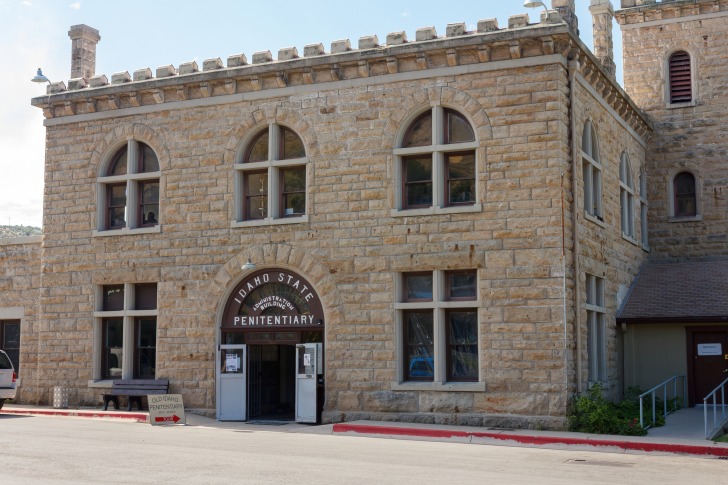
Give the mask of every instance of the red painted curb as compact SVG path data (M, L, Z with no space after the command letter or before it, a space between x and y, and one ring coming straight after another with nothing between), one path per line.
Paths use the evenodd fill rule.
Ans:
M23 415L72 417L87 418L108 418L128 420L139 422L148 422L148 414L125 412L127 413L117 412L100 412L88 411L70 410L66 411L54 410L31 410L7 409L0 410L0 414L8 414Z
M442 438L486 438L504 441L512 441L523 444L536 445L560 444L567 445L582 445L598 447L615 447L625 450L633 450L651 452L663 452L724 457L728 457L728 447L723 447L681 444L622 441L617 440L576 438L549 436L533 436L509 433L481 432L472 432L453 430L410 428L339 423L333 425L333 433L340 433L351 432L363 434L404 436Z

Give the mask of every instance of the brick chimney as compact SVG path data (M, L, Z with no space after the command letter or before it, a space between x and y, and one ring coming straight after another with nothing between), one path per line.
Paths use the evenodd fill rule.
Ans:
M592 15L593 25L594 55L599 59L606 70L613 76L615 76L616 68L613 56L613 44L612 25L614 17L614 11L610 0L592 0L589 9Z
M552 0L552 8L558 12L563 20L564 20L572 31L578 36L579 32L578 27L578 19L576 15L575 4L575 0Z
M68 34L72 41L72 50L71 79L82 78L89 79L95 76L96 50L96 45L100 40L99 31L84 24L71 26Z

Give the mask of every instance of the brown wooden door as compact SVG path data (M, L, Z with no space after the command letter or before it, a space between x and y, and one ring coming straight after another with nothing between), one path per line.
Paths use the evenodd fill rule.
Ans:
M704 398L724 380L728 377L728 328L724 327L710 329L694 329L688 328L688 357L690 361L690 391L691 404L702 404ZM716 402L721 402L719 394Z

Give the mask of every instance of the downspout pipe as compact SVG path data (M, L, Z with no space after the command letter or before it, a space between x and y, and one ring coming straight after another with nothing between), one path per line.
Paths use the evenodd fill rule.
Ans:
M580 277L581 273L580 262L580 242L578 228L579 201L577 195L577 187L579 168L579 147L576 137L576 74L579 66L578 53L572 51L568 63L570 102L569 110L570 126L570 136L572 167L572 223L573 245L574 289L574 319L576 388L578 394L583 393L582 344L581 317L580 307L581 295Z

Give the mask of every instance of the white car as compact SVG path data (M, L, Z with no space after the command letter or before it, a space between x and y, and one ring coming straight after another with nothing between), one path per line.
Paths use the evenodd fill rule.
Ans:
M17 375L12 363L7 355L4 351L0 350L0 409L2 409L5 400L16 398L16 387Z

